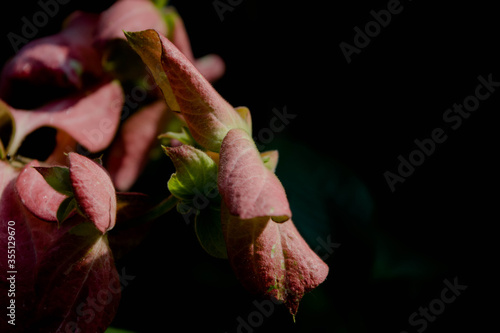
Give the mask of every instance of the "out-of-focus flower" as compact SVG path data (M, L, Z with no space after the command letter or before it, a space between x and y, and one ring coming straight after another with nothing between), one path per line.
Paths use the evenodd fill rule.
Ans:
M101 49L92 47L99 14L76 11L67 18L61 31L57 34L34 40L27 44L12 58L4 66L0 75L0 98L10 104L16 105L26 103L26 95L30 94L31 89L35 94L37 89L43 90L42 103L46 103L51 98L59 98L63 95L84 88L84 84L93 83L104 75L101 64Z

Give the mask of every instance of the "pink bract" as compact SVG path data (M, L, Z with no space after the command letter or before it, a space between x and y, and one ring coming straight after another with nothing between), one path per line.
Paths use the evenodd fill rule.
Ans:
M274 173L265 166L259 153L251 137L241 129L232 129L227 135L222 143L219 162L219 168L218 183L219 191L231 214L243 219L250 219L258 217L271 217L274 221L281 222L288 220L292 215L284 188Z
M83 156L76 153L69 153L69 170L71 182L76 200L79 207L89 220L103 233L113 228L116 222L116 216L117 202L115 190L109 175L103 167L95 162Z

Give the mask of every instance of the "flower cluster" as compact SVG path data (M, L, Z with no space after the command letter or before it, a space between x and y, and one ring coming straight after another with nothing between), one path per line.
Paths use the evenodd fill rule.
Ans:
M186 123L187 131L192 137L186 144L171 148L165 147L166 152L174 162L176 172L169 181L169 188L173 195L179 197L184 211L186 206L198 210L196 224L211 224L212 228L199 233L199 239L205 249L217 256L227 256L236 274L245 287L258 295L271 297L284 302L292 314L296 314L299 302L303 295L323 282L328 273L328 267L309 247L297 231L291 219L292 215L284 188L274 172L278 161L278 151L259 152L252 138L251 112L245 107L234 107L224 100L189 60L164 36L153 28L148 30L125 33L129 43L152 71L156 71L156 76L170 110L180 113ZM196 207L195 201L201 194L212 203L203 207ZM221 197L212 194L215 186ZM194 141L199 148L188 144ZM212 211L208 215L203 210Z
M291 211L284 188L274 172L278 162L278 151L259 152L252 138L251 112L245 107L234 107L221 97L211 84L223 75L225 66L221 58L213 54L195 59L181 18L173 7L157 6L149 0L119 0L102 13L73 12L66 20L60 32L28 43L3 67L0 78L0 214L3 222L16 221L17 295L17 314L19 318L30 318L17 326L27 331L52 332L67 331L104 332L115 316L120 299L120 277L114 263L120 248L114 248L113 230L143 227L176 206L178 211L186 216L195 215L195 230L201 245L211 256L228 259L236 275L248 290L262 297L271 297L283 302L294 316L302 296L322 283L328 274L328 266L310 249L293 224ZM159 203L143 194L129 192L150 160L152 150L162 148L176 168L167 185L171 195ZM27 142L30 135L46 126L55 130L54 144L44 141L32 148ZM6 295L8 266L0 262L0 292ZM7 242L7 228L0 228L0 242ZM0 331L8 331L9 325L3 318L0 322ZM50 146L48 155L40 156L38 148ZM2 243L0 253L6 257L7 245Z

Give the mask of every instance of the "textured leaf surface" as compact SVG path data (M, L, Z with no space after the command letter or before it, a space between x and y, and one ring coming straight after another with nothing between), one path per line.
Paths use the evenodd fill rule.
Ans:
M191 62L178 50L176 46L165 37L153 30L147 30L139 32L128 32L127 37L129 42L153 73L164 94L168 105L174 111L180 111L189 128L192 135L199 144L212 151L219 151L221 142L229 130L233 128L242 128L249 132L249 126L228 102L221 97L209 82L205 79ZM158 73L159 63L165 74Z
M269 217L278 222L284 222L292 216L284 188L274 173L266 167L251 137L240 129L234 129L228 133L222 144L220 156L218 181L219 191L231 214L244 219L251 219L257 217Z
M8 239L8 221L12 221L15 232L15 254L16 258L14 267L7 266L7 260L0 261L0 293L7 295L9 284L7 279L10 275L7 271L16 270L16 327L17 331L58 332L75 331L76 327L83 332L103 332L115 315L121 294L119 277L105 237L89 223L85 223L82 217L76 215L60 227L53 223L47 223L37 218L24 207L16 192L16 181L19 171L0 160L0 212L2 229L0 227L0 255L7 259ZM0 332L11 332L12 326L7 323L8 316L1 316L0 321ZM40 176L36 170L31 170Z
M43 332L66 332L70 328L78 327L82 332L104 332L114 317L117 310L121 294L121 288L118 273L114 265L113 257L107 241L107 235L100 234L90 223L81 222L64 233L50 248L40 260L36 286L38 290L43 290L43 294L38 301L35 310L37 315L33 325ZM47 317L52 320L47 322Z
M294 316L297 312L299 303L304 294L312 290L325 280L329 271L328 267L308 245L302 237L291 220L281 223L276 223L268 218L256 218L249 220L240 219L230 214L223 207L222 222L223 231L226 242L228 257L237 277L249 291L260 296L272 297L283 302Z
M42 175L34 168L39 166L38 161L34 160L25 166L19 175L16 181L15 187L21 201L28 210L37 217L43 220L50 221L57 221L57 212L60 205L66 198L66 195L59 192L49 185Z
M115 190L111 180L104 168L95 162L83 156L76 153L69 153L69 161L70 177L76 201L81 210L96 227L100 231L103 233L113 228L116 222L117 199Z

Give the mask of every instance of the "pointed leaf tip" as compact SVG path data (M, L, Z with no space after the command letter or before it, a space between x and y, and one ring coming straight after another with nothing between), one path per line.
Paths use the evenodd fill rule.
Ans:
M249 220L243 220L229 214L226 207L222 206L222 228L227 248L228 258L237 277L247 290L258 295L275 299L283 302L292 315L296 315L300 301L305 293L312 291L326 279L329 269L325 262L312 250L297 230L292 220L281 223L275 223L267 218L256 218Z
M133 32L128 31L126 35L127 41L132 48L141 58L144 63L148 68L156 83L157 83L163 94L168 107L173 111L180 111L180 108L170 86L169 80L165 74L161 64L162 52L162 45L161 38L165 38L160 35L158 31L151 29Z

